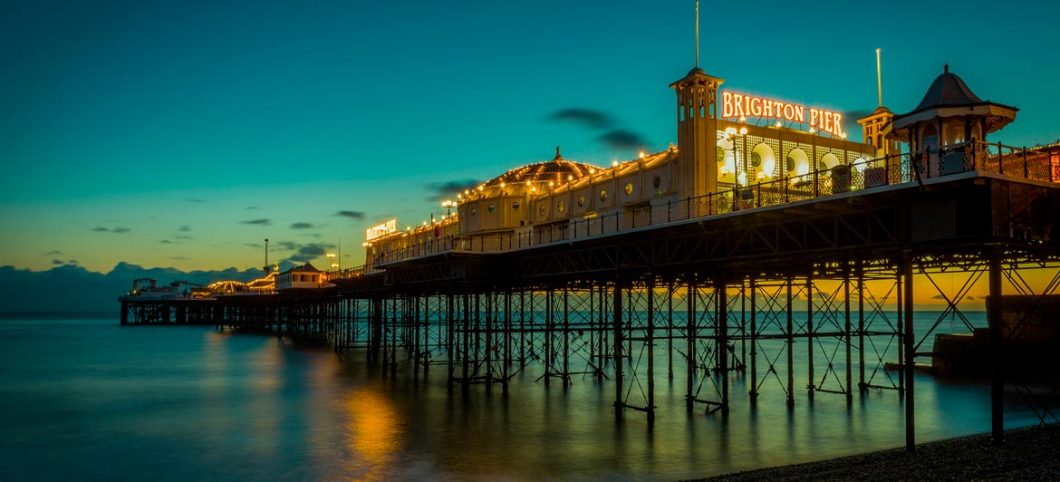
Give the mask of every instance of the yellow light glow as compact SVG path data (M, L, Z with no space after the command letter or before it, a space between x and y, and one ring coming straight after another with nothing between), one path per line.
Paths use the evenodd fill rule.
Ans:
M745 127L741 127L739 131L740 134L742 135L746 135L748 131L749 130Z
M732 137L737 131L734 127L727 127L724 132L726 136Z
M783 125L781 121L777 121L775 124L775 127L779 128Z
M613 160L612 163L612 167L616 167L618 166L618 162L617 160Z

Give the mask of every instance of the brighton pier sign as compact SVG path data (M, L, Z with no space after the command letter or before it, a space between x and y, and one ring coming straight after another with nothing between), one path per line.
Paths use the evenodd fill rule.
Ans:
M722 96L722 118L755 117L765 119L775 119L806 124L807 120L810 128L828 133L836 137L843 138L845 134L842 128L842 115L836 112L778 100L727 91L723 91Z

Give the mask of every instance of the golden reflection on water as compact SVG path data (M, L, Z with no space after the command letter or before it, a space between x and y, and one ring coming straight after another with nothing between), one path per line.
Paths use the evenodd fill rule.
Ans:
M393 464L400 446L402 426L398 412L389 399L371 387L363 387L352 390L347 396L344 402L347 419L347 429L348 445L354 466L349 470L360 480L382 480L386 472Z

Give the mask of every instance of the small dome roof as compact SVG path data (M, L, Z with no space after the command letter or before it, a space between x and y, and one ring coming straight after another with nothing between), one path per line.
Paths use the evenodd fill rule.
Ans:
M916 108L908 113L896 116L892 123L893 128L889 138L907 141L909 136L903 129L932 119L959 116L968 116L984 118L986 125L986 133L993 132L1000 129L1015 119L1018 108L989 101L984 101L974 94L961 78L949 71L949 67L945 64L944 72L935 79Z
M948 65L944 65L944 72L935 79L914 111L918 111L935 107L944 107L961 106L983 104L982 100L972 92L962 79L948 70Z
M566 182L570 180L576 180L600 168L589 164L565 160L560 153L557 146L555 156L552 160L534 163L514 168L485 183L486 187L498 186L502 183L510 185L522 184L527 182L536 183L545 183L551 181L558 182Z

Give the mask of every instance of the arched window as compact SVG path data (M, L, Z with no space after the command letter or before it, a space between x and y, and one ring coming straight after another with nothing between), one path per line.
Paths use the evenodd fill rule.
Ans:
M800 149L796 148L789 152L786 158L786 171L790 177L806 175L810 172L810 165L808 157L806 153Z
M839 160L837 156L833 153L829 152L823 156L818 164L818 170L829 171L834 167L839 164Z
M771 177L775 174L776 164L774 153L771 147L764 143L758 143L752 150L750 158L751 167L755 170L757 178L766 178Z

